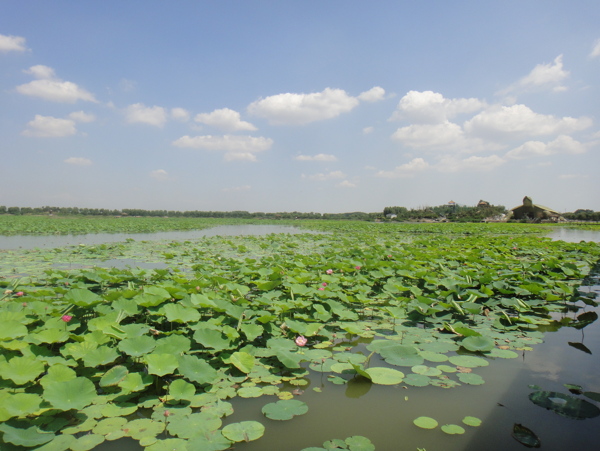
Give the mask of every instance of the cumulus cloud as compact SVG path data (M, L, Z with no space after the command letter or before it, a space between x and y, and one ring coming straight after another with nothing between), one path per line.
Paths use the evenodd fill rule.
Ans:
M162 169L158 169L158 170L151 171L149 175L150 175L151 178L161 181L165 181L169 179L169 175L168 175L167 171L166 171Z
M142 103L137 103L128 106L125 110L125 115L127 123L143 123L159 127L162 127L165 123L167 119L167 114L164 108L157 106L147 107Z
M463 131L459 125L447 121L439 124L414 124L400 128L392 135L392 139L410 147L417 148L439 148L456 147L464 142Z
M359 100L369 102L376 102L384 99L385 95L385 90L378 86L376 86L367 91L361 93L358 97Z
M339 171L332 171L328 173L319 173L312 175L307 175L303 174L301 178L306 178L310 180L317 181L325 181L339 179L343 179L347 176L343 172L338 170Z
M24 71L38 79L16 87L17 92L29 96L42 98L46 100L63 103L74 103L80 100L98 103L93 95L76 84L68 81L64 81L55 77L55 73L53 69L47 66L39 65L35 65Z
M496 155L486 156L488 157L473 156L466 158L457 158L453 156L444 156L437 165L437 169L442 172L449 172L470 171L475 172L490 171L503 164L507 161Z
M428 163L424 159L420 158L415 158L409 162L399 166L390 171L380 171L376 173L376 177L387 178L399 178L410 177L430 167Z
M475 98L465 98L447 99L442 94L431 91L409 91L405 96L400 99L397 109L389 120L408 120L411 122L435 124L445 122L460 114L471 113L481 110L487 106L485 102Z
M502 96L512 92L518 91L541 90L549 89L555 92L563 91L568 88L561 83L569 76L570 72L564 69L562 60L563 56L562 54L555 58L552 63L542 64L536 65L532 71L526 76L522 78L516 83L499 92Z
M255 153L270 149L274 141L269 138L259 137L230 135L218 136L207 135L191 137L187 135L174 141L172 145L182 148L189 148L220 151L225 151L225 161L234 161L239 160L256 161Z
M373 126L369 126L362 129L364 135L369 134L373 132L374 131L374 127Z
M534 136L568 133L585 129L592 125L592 120L587 117L574 118L570 117L558 118L554 116L535 113L525 105L519 104L515 105L492 108L480 113L464 124L464 130L475 135L490 139L520 138Z
M86 113L83 111L76 111L78 112L73 112L69 114L69 118L77 122L88 123L92 122L96 119L95 115L90 113Z
M27 123L27 129L21 133L26 136L45 137L63 137L72 135L77 132L74 120L57 118L50 116L35 115L35 119Z
M71 157L64 160L65 163L77 166L88 166L92 165L92 160L86 158L78 157Z
M600 39L596 40L593 46L592 50L589 55L590 58L595 58L599 56L600 56Z
M5 53L12 51L22 52L27 50L25 43L26 41L24 37L16 36L9 36L0 34L0 52Z
M345 180L335 185L338 187L343 188L354 188L358 185L347 180Z
M251 185L243 185L241 186L240 186L224 188L220 191L224 192L240 192L247 191L251 190Z
M197 122L230 132L239 131L252 131L257 130L255 126L248 122L242 120L239 112L226 108L218 109L210 113L205 113L197 114L194 119Z
M311 161L328 162L332 162L337 161L337 157L333 155L329 154L324 154L320 153L322 154L312 155L299 155L293 158L298 161Z
M186 122L188 121L190 117L190 113L186 110L183 108L176 107L178 108L172 108L171 111L171 117L176 120L183 121L181 122Z
M506 155L507 158L518 159L523 159L533 157L543 157L561 153L566 154L581 154L587 152L587 146L567 135L560 135L554 140L548 143L540 142L542 141L529 141L516 148L509 151Z
M327 88L320 92L307 94L287 93L267 97L251 103L248 107L248 113L267 119L272 125L303 125L316 121L334 118L355 108L359 103L358 99L349 95L344 90Z

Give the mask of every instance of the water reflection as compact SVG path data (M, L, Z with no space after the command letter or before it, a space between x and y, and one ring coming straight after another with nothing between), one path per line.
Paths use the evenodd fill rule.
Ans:
M600 230L581 230L570 228L562 227L554 229L550 234L546 235L553 240L557 241L559 240L567 242L579 242L583 241L590 242L600 242Z

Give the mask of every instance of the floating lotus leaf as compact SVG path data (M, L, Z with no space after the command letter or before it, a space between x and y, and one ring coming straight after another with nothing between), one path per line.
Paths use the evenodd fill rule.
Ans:
M114 348L106 346L101 346L83 356L83 361L86 366L91 367L95 367L111 363L119 357L119 354Z
M193 336L194 340L204 346L204 347L213 349L217 351L228 349L232 347L230 340L223 334L220 331L207 328L201 328L195 331Z
M592 404L585 400L557 392L547 391L537 391L530 394L529 398L534 404L552 411L560 415L568 418L582 420L580 419L592 418L600 415L600 408Z
M331 368L336 362L335 360L331 359L327 359L323 362L312 362L309 366L313 371L322 372L328 372L332 371Z
M345 442L348 447L349 451L374 451L375 447L369 439L365 437L361 436L353 436L346 439Z
M144 390L146 386L150 385L153 381L151 376L147 374L133 373L129 373L123 380L118 383L118 386L126 392L135 392Z
M519 354L511 350L506 349L502 349L494 348L488 353L490 357L498 358L502 358L506 359L511 358L515 358L519 357Z
M183 335L172 335L160 339L156 341L156 347L154 350L155 353L162 354L170 354L179 355L183 353L188 352L191 348L191 340Z
M66 293L64 297L65 301L80 307L91 307L100 303L104 300L99 296L87 289L81 288L73 288Z
M300 361L304 360L303 355L294 352L288 351L281 349L277 349L275 354L277 358L285 367L293 369L296 368L300 368Z
M453 356L449 358L449 362L457 366L468 367L466 368L484 367L489 365L489 361L480 357L472 356L456 355L458 356Z
M123 417L113 417L111 418L107 418L99 421L93 429L93 433L105 436L112 434L117 430L121 430L122 427L127 423L127 419Z
M473 352L488 352L495 347L495 342L491 338L484 336L468 336L459 343L466 349Z
M26 326L17 322L11 321L0 321L0 340L9 340L13 339L27 335L28 331Z
M173 399L178 400L190 400L196 393L196 389L194 385L185 381L181 379L177 379L170 384L169 389L169 394Z
M420 375L431 376L438 376L442 374L442 372L440 369L436 368L429 367L424 365L416 365L411 368L411 370L415 373Z
M129 422L123 426L123 431L124 429L126 435L131 437L136 440L140 440L144 438L150 437L154 437L161 433L164 430L165 426L164 422L154 421L150 419L142 418L144 419L136 419Z
M600 402L600 393L596 392L593 392L587 391L582 393L584 394L583 395L595 401Z
M424 351L429 351L439 353L444 353L456 351L459 349L459 345L452 341L438 340L433 342L427 343L423 343L419 344L419 348Z
M208 451L223 451L231 448L232 442L224 437L220 431L214 431L214 432L206 434L202 436L194 437L188 440L187 445L187 450Z
M4 379L11 379L16 385L22 385L34 380L44 371L45 365L39 360L28 357L13 357L9 362L0 362L0 373Z
M43 394L43 398L47 401L54 407L58 409L65 410L75 409L80 410L93 402L97 395L94 384L88 379L84 377L78 377L73 379L65 381L49 383L44 389Z
M465 429L458 425L450 424L446 424L442 426L441 427L442 431L447 434L452 435L459 434L463 434L465 433Z
M172 374L178 366L178 361L177 357L171 354L159 354L154 353L150 354L146 354L144 358L148 366L148 372L159 376L163 376L168 374Z
M42 330L37 333L31 335L41 343L61 343L67 341L69 338L69 332L64 328L51 328Z
M240 327L241 331L245 334L248 341L254 341L258 337L263 334L264 330L262 326L257 324L253 324L243 323Z
M238 397L239 396L243 398L254 398L262 396L264 394L262 388L260 387L255 386L253 387L243 387L237 390Z
M187 441L182 439L172 438L161 440L157 440L153 443L145 448L145 450L150 451L164 451L185 450L189 449L186 447Z
M76 359L81 359L87 355L90 352L94 350L98 347L98 343L85 341L80 343L70 343L65 346L61 352L62 354L67 356L69 355Z
M293 399L288 400L282 400L272 403L266 404L262 409L262 413L268 418L274 420L289 420L296 416L305 414L308 410L307 404L301 401Z
M462 382L466 384L473 385L481 385L485 383L484 379L480 376L476 374L472 373L459 373L457 377Z
M138 405L131 403L110 403L103 406L101 412L103 417L124 417L130 415L134 413L138 410Z
M417 348L413 346L407 346L392 342L391 344L380 348L378 352L384 359L388 363L398 366L414 366L423 363L424 359L418 352Z
M0 431L4 433L3 437L3 441L19 446L32 447L40 445L49 442L56 437L53 433L40 430L38 427L34 426L27 428L21 428L13 427L6 423L0 423Z
M200 313L195 309L188 307L183 306L179 304L168 304L164 306L164 311L166 315L168 321L175 322L184 323L197 322L200 318Z
M422 351L419 353L425 360L438 363L448 361L448 356L444 354L437 353L430 351Z
M233 365L241 371L247 374L251 372L255 364L255 357L245 352L236 352L231 355L230 360Z
M178 372L189 380L201 384L209 384L214 382L218 375L217 371L207 362L191 355L183 355L178 357Z
M264 435L265 427L260 423L256 421L244 421L242 422L229 424L222 429L222 435L233 442L247 442L259 439Z
M467 416L463 418L462 422L467 425L469 426L476 427L480 426L482 422L479 418L471 416Z
M375 367L364 370L373 383L381 385L394 385L398 384L402 381L404 377L404 373L397 370L391 368L381 367Z
M148 336L136 336L138 337L128 338L120 341L118 345L118 349L127 354L133 357L138 357L149 353L153 351L156 346L157 342L152 337Z
M424 429L433 429L437 427L438 426L438 422L434 419L429 417L423 416L421 416L412 421L417 426Z
M539 438L533 431L526 427L520 424L515 423L513 427L512 436L519 442L527 447L532 448L538 448L541 446L541 442Z
M70 449L73 451L86 451L91 450L106 440L102 435L96 434L86 434L76 439L77 440L70 445Z
M405 384L413 386L421 387L429 385L431 381L430 377L426 376L427 375L415 374L409 374L404 377L403 382Z
M36 451L66 451L70 449L71 444L72 444L77 440L74 436L66 434L55 436L55 437L52 441L48 442L41 446L36 448L35 447Z
M3 399L2 402L6 410L11 416L20 417L29 415L39 410L42 399L39 394L25 393L18 393L10 395L8 398Z
M453 373L457 372L457 371L456 367L454 367L447 365L440 365L436 366L436 368L445 373Z
M117 365L106 372L102 377L99 383L100 386L103 387L113 386L119 384L119 382L123 381L128 374L127 368L121 365Z
M221 427L222 423L220 418L211 413L205 412L191 414L180 418L175 421L169 421L167 430L178 437L187 439L199 436L204 436L215 431Z

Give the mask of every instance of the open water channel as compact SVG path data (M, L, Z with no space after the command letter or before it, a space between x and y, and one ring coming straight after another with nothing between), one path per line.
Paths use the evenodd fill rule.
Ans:
M570 394L564 384L580 385L587 392L600 393L600 321L596 321L581 329L561 326L560 319L575 318L584 312L599 311L597 308L587 306L577 312L556 314L554 324L544 327L545 336L542 343L535 345L532 351L523 351L516 359L497 359L488 366L476 370L486 382L481 385L464 385L450 389L432 386L414 387L401 384L394 386L373 385L357 378L342 386L329 382L326 374L311 371L308 384L297 398L309 404L309 414L296 417L291 421L276 421L265 418L261 411L262 406L271 401L263 398L233 400L234 414L224 419L224 424L250 420L261 421L266 427L265 435L258 441L234 445L237 451L296 451L308 447L320 447L325 441L360 435L368 437L379 451L415 450L442 451L520 450L526 448L511 436L514 424L522 424L537 434L541 441L541 449L550 451L577 450L588 451L600 449L600 416L587 419L572 419L535 405L529 398L534 385L544 390ZM224 226L193 232L168 232L152 234L113 234L41 237L0 237L0 249L48 247L121 241L131 238L137 240L184 240L217 235L250 235L274 233L306 233L306 230L277 226ZM447 435L438 428L432 430L418 429L411 421L420 416L434 417L441 424L460 424L467 430L463 435ZM600 242L600 232L557 229L549 235L552 239ZM120 440L116 442L105 442L94 449L100 451L126 451L142 449L136 441ZM592 293L600 300L600 275L598 266L581 291ZM482 420L481 426L475 428L462 425L461 420L466 416L473 416ZM359 339L358 350L363 346Z

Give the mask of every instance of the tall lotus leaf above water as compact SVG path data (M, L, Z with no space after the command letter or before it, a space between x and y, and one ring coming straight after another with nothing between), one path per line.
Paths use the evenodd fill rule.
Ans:
M230 360L233 365L241 371L247 374L251 372L255 364L255 357L245 352L236 352L231 355Z
M82 307L92 307L104 301L101 297L87 289L81 288L73 288L66 293L64 299L69 302L75 305Z
M196 310L192 308L183 306L179 304L168 304L164 306L164 310L168 321L175 322L184 323L197 322L200 318L200 313Z
M183 335L172 335L162 338L156 341L156 347L154 350L155 353L165 353L170 354L179 355L186 352L190 350L191 346L191 340Z
M177 357L171 354L158 354L154 353L145 355L145 360L148 366L148 372L159 376L163 376L168 374L172 374L178 366L178 362Z
M112 386L119 384L128 374L127 368L121 365L119 365L112 368L105 373L102 377L99 384L101 387L105 387Z
M169 394L173 399L178 400L189 400L196 394L196 390L194 385L185 381L181 379L177 379L170 384L169 389Z
M5 340L9 340L13 339L27 335L28 331L27 327L25 325L12 321L0 321L0 341Z
M195 332L193 337L195 341L207 348L216 349L214 350L219 351L232 348L231 342L220 331L207 328L200 328Z
M216 370L207 362L191 355L183 355L178 357L178 372L189 380L201 384L209 384L214 382L218 374Z
M51 383L46 386L43 393L43 398L47 401L54 407L58 409L65 410L75 409L80 410L93 402L97 395L94 384L88 379L84 377L78 377L71 380Z
M119 350L133 357L138 357L146 354L152 352L155 347L157 342L152 337L146 336L138 336L138 337L123 339L118 345Z
M87 354L83 357L83 361L86 366L90 367L94 367L111 363L119 357L119 353L113 348L106 346L100 346Z
M16 385L22 385L34 380L44 371L45 365L41 361L27 357L14 357L9 361L0 363L0 372L3 378L12 380Z
M67 341L69 338L69 332L65 329L51 328L42 330L35 334L32 334L32 337L39 341L41 343L59 343Z
M39 410L42 399L39 395L30 393L16 393L2 400L2 402L5 406L6 411L12 416L19 417L30 415Z
M50 432L43 431L36 426L32 426L28 428L21 428L13 427L6 423L2 423L0 426L0 431L4 433L3 438L4 442L11 443L18 446L32 447L44 444L54 439L55 435Z

